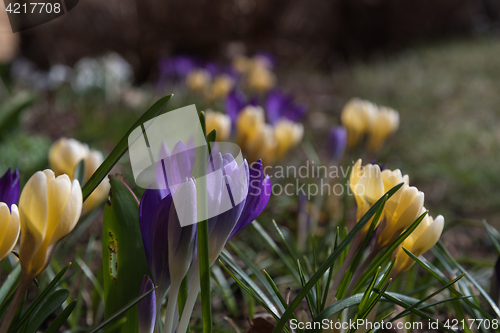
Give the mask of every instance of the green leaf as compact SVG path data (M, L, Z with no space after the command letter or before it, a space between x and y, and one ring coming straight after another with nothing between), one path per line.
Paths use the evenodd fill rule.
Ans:
M46 288L42 291L31 305L22 315L19 320L15 321L16 324L10 328L9 332L17 332L28 319L30 316L39 306L50 293L54 290L61 280L68 269L71 265L71 263L68 263L52 280Z
M58 333L60 328L65 324L68 317L69 317L76 305L76 300L73 300L56 318L51 324L45 332L46 333Z
M2 318L4 313L3 308L10 303L11 300L20 281L20 277L21 269L20 265L18 264L7 277L0 288L0 318Z
M69 295L69 291L66 289L60 289L51 294L42 301L37 308L33 312L29 319L24 333L36 333L39 327L46 321L48 317L62 305Z
M155 287L129 302L128 304L121 308L100 324L92 329L89 333L95 333L121 317L123 315L136 306L140 301L146 297L156 289L156 287ZM138 325L136 322L135 329L137 330ZM112 331L112 329L109 330ZM126 318L121 318L124 319Z
M289 258L285 255L271 237L257 221L253 221L252 225L262 237L269 246L279 257L281 262L283 262L297 282L300 283L300 277L298 273L294 264L290 262ZM295 260L298 258L292 258Z
M158 101L139 118L124 135L117 145L105 160L93 174L82 188L83 200L84 202L108 174L121 157L128 151L128 137L133 130L145 122L165 112L165 109L168 102L173 95L169 95L162 98Z
M292 314L305 296L321 278L325 272L329 269L340 256L353 240L355 237L376 212L381 204L385 200L383 196L374 204L347 235L337 248L326 260L293 300L277 324L273 332L274 333L279 333L285 326ZM390 198L404 183L400 183L385 194Z
M219 257L232 269L246 282L248 286L258 297L260 299L266 303L272 314L276 316L279 314L273 302L271 302L267 296L257 285L241 268L232 261L224 250Z
M495 313L496 317L500 319L500 309L498 306L491 298L488 294L480 285L469 273L465 277L480 293L484 297ZM436 251L441 251L459 271L466 274L466 271L451 255L448 251L444 244L440 241L438 241Z
M247 266L253 273L271 296L273 298L274 304L276 304L281 312L282 314L284 311L284 307L278 297L276 296L272 286L268 282L268 281L261 273L259 268L255 265L253 261L248 258L245 253L238 248L233 242L229 242L229 244L233 249L238 257L243 260L243 261Z
M0 106L0 139L2 139L7 135L9 131L16 127L17 127L18 120L21 113L24 110L34 102L34 96L30 93L20 93L12 98L7 102Z
M109 318L121 309L123 305L129 303L139 295L142 278L146 275L150 275L143 247L139 223L139 202L135 196L122 180L116 177L110 177L111 191L111 199L106 205L104 210L102 248L103 266L103 281L105 312L105 317ZM138 323L137 308L132 308L127 314L127 324L123 328L122 332L136 332Z
M232 290L228 282L221 269L218 265L213 265L211 268L212 272L216 279L218 283L220 289L220 293L229 311L232 316L238 316L238 308L237 303Z

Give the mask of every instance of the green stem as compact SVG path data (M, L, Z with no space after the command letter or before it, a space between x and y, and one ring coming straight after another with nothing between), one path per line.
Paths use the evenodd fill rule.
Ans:
M200 279L203 326L203 333L212 333L212 315L211 306L210 283L210 274L209 251L209 240L208 221L206 220L198 223L198 253L199 259Z
M27 279L22 274L20 282L18 286L15 294L7 312L2 321L0 328L0 333L7 333L9 329L13 319L15 318L17 311L23 300L25 294L31 283L32 279Z

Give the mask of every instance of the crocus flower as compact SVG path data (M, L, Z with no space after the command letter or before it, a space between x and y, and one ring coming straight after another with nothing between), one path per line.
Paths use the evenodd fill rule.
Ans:
M243 210L238 221L228 237L228 241L230 239L249 225L262 213L269 200L271 192L271 182L268 174L264 177L262 160L259 160L250 165L248 193Z
M158 67L161 75L163 79L177 80L184 79L186 75L196 67L196 62L191 57L183 55L173 56L175 57L166 58L162 58L158 63Z
M208 98L211 100L218 100L222 98L226 97L233 88L235 84L235 80L232 76L222 73L224 74L216 75L214 79L210 86L208 93Z
M346 129L342 126L333 126L329 131L327 139L327 147L330 158L331 161L338 162L342 157L344 153L346 147L347 141L347 133Z
M138 324L139 328L138 333L152 333L154 332L156 316L156 309L155 290L147 296L138 303ZM147 292L153 289L154 285L149 276L144 276L141 286L139 295L142 295Z
M237 89L233 89L227 96L225 102L225 108L226 114L228 114L231 119L233 126L236 122L239 114L245 107L249 105L253 106L257 106L257 98L247 99L244 93Z
M237 119L236 123L237 135L237 141L238 145L244 149L250 139L256 135L258 131L265 123L264 110L259 106L254 106L248 105L239 113Z
M276 82L276 77L274 73L265 67L260 65L256 65L248 73L247 79L247 83L249 88L258 92L264 93L268 91L275 86Z
M80 161L86 158L89 153L89 149L87 145L83 144L77 140L70 138L62 138L53 143L49 151L49 163L56 175L67 174L70 178L74 178L74 172L76 167Z
M385 192L383 181L379 165L369 164L363 167L361 165L362 161L358 160L353 167L350 177L349 184L356 200L357 208L356 221L359 221L375 202L383 196ZM362 236L369 229L370 223L366 223L361 233Z
M251 68L253 66L252 59L249 58L243 55L239 55L234 58L232 62L232 66L235 70L237 73L242 74L247 73Z
M391 273L392 276L396 276L403 272L404 272L411 268L415 261L407 255L401 247L404 247L418 257L420 256L432 248L438 241L442 233L444 226L444 218L441 214L434 219L434 218L428 215L426 215L416 229L405 239L400 247L394 252L394 256L397 256L393 270ZM422 208L418 215L425 213L425 208Z
M294 147L300 143L303 137L304 129L302 124L291 121L287 119L282 119L277 122L274 128L274 133L277 143L276 158L279 159L283 157L290 149Z
M199 290L199 282L198 263L194 254L196 239L196 223L181 227L177 213L178 207L174 207L172 198L177 187L171 185L179 181L195 189L193 181L189 175L193 166L189 151L179 143L173 151L169 166L172 179L163 191L146 190L141 200L140 209L141 230L146 256L152 272L154 282L158 285L157 306L159 305L168 286L170 287L166 316L166 332L170 332L175 325L173 320L178 288L187 271L191 266L190 276L193 280L181 323L178 331L183 331L183 325L187 325ZM213 179L208 189L209 201L216 205L220 204L222 191L230 191L233 204L232 208L208 219L209 233L209 260L212 265L229 239L249 224L261 213L268 201L271 192L269 176L263 179L262 163L259 161L253 169L250 176L247 161L239 165L230 154L214 153L207 166L207 171L222 170L223 177ZM196 190L194 190L182 209L192 210L195 217L198 208Z
M19 236L20 230L20 226L18 207L14 204L11 205L10 210L6 203L0 201L0 262L4 259L10 254L17 242Z
M368 147L373 153L379 150L383 144L385 140L397 130L399 126L399 113L392 109L385 107L379 107L377 111L374 114L368 127Z
M19 172L17 169L12 173L10 167L6 172L0 179L0 202L6 203L7 207L11 207L13 204L17 204L19 197L20 186L19 179Z
M78 180L71 181L67 175L61 175L56 178L52 170L43 170L35 173L27 182L21 194L19 206L22 238L19 253L22 272L23 276L33 279L45 269L49 262L56 244L74 228L80 216L82 209L82 192Z
M357 98L353 98L343 108L341 115L341 121L343 126L347 129L348 139L348 147L354 147L364 135L368 129L372 120L373 116L376 111L376 106L372 103Z
M417 219L423 207L424 201L424 193L412 186L405 185L397 191L398 202L387 201L384 210L384 221L377 229L376 236L377 240L376 251L388 246Z
M102 153L93 149L89 149L87 145L80 142L74 139L61 138L52 145L49 152L49 162L50 166L54 171L57 176L67 174L72 180L74 177L74 170L83 159L85 170L84 180L87 181L102 163L104 160ZM110 185L107 176L92 193L87 199L83 205L83 213L91 211L105 200L110 190Z
M231 120L228 115L227 115L209 110L208 109L205 113L206 130L208 134L215 129L217 130L217 141L227 141L230 135L231 131Z
M201 92L206 90L211 80L211 78L210 74L207 70L199 68L193 70L187 75L186 80L187 87L196 92Z
M267 94L265 104L265 108L267 116L268 121L274 126L279 120L283 118L296 122L303 118L307 110L304 105L298 105L294 103L293 97L282 92L278 90L272 90Z

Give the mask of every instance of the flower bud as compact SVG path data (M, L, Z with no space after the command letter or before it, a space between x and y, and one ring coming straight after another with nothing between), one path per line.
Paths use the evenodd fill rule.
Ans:
M399 113L392 109L385 107L380 107L377 112L374 113L372 120L368 128L368 147L370 151L375 152L379 150L383 144L385 140L397 130L399 126Z
M389 245L403 232L417 219L423 207L424 201L424 193L419 191L416 187L411 187L405 184L402 188L398 190L399 194L399 200L395 202L391 201L387 201L384 210L384 221L377 231L377 248L381 249Z
M93 149L89 150L88 146L74 139L61 138L52 145L49 154L49 162L50 166L54 171L57 176L67 174L72 180L74 177L74 171L80 161L84 159L84 165L85 171L84 180L88 181L92 175L98 168L104 160L102 153ZM83 212L86 213L92 210L104 201L110 191L110 185L107 176L86 200L83 206Z
M83 204L83 212L85 213L91 211L104 201L107 197L109 193L110 189L110 185L108 177L105 178L85 201ZM104 160L102 153L99 151L91 149L84 161L85 169L85 181L88 181L92 175L98 168L102 164Z
M189 88L194 91L201 91L205 90L210 82L211 79L210 74L207 70L203 69L196 69L192 71L187 75L186 79L186 83Z
M0 261L6 258L13 249L17 242L19 236L20 230L20 225L18 207L14 204L12 205L10 211L8 206L4 202L0 202Z
M327 143L328 147L327 147L330 158L330 160L334 162L338 162L342 157L344 153L347 142L347 133L346 129L342 126L336 126L331 128L328 134Z
M366 132L373 117L376 111L376 106L370 102L362 100L358 98L353 98L343 108L341 115L341 121L343 126L347 129L348 139L348 146L352 148L357 144Z
M156 305L155 290L147 296L138 303L138 320L139 328L138 333L153 333L154 331L156 316ZM147 292L153 289L154 287L153 283L149 276L144 276L141 286L140 291L140 296Z
M236 122L237 134L237 143L243 148L246 146L248 139L256 135L256 134L264 124L265 122L264 110L260 106L256 106L248 105L238 114Z
M230 135L231 131L231 120L229 116L218 112L211 111L210 109L205 112L205 117L207 134L211 132L212 130L217 129L217 141L227 141Z
M235 84L234 79L230 75L226 74L222 74L215 77L215 78L210 88L209 94L209 98L215 100L220 99L226 97L233 88Z
M276 82L276 78L273 72L262 66L259 65L255 66L249 71L247 81L249 88L261 92L265 92L269 90L274 87Z
M4 202L7 206L7 207L11 207L13 204L17 204L19 197L20 186L19 179L19 172L17 169L12 173L10 167L5 174L0 178L0 202Z
M61 138L52 145L49 152L49 162L50 166L54 171L56 175L67 174L72 180L74 176L74 171L79 162L84 159L89 154L89 150L88 146L72 138Z
M72 231L80 216L82 209L82 192L78 180L71 181L67 175L61 175L56 178L52 170L43 170L35 173L27 182L21 194L19 207L21 230L20 260L22 271L25 276L35 278L45 269L49 262L54 248L58 241Z
M438 241L442 233L444 226L444 218L441 214L434 219L430 216L426 215L417 228L403 241L402 245L394 252L394 256L396 256L396 260L392 274L395 276L410 269L414 263L414 260L407 255L402 248L403 246L417 257L420 256L432 248ZM423 207L420 212L420 215L427 211Z
M277 154L276 158L281 158L293 147L294 147L300 143L302 139L304 131L303 125L286 119L280 119L276 124L274 128L274 135L276 139L277 143Z

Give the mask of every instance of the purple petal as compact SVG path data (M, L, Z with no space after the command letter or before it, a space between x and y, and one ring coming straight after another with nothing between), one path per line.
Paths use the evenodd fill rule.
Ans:
M138 315L139 329L138 333L153 333L155 325L156 315L156 311L155 290L147 296L138 303ZM140 291L140 295L141 295L155 288L149 276L144 276L141 286Z
M158 286L158 295L161 297L166 291L170 283L168 244L169 215L173 205L172 196L170 194L163 198L159 203L154 212L150 232L152 266L150 267L154 281Z
M331 128L329 132L327 140L328 146L328 150L330 157L332 161L338 161L343 155L346 147L347 139L347 134L346 129L342 126L337 126Z
M232 231L229 238L230 239L236 234L245 228L257 218L262 212L266 206L269 200L271 192L271 183L270 178L266 175L263 180L263 168L262 161L259 160L252 164L250 168L248 193L242 213L235 227Z
M139 214L140 228L142 237L143 245L148 263L151 270L152 268L152 244L151 233L153 221L154 213L160 201L160 199L156 191L149 189L144 192L144 193L141 199L139 210Z
M19 197L20 186L19 177L19 172L17 168L12 174L10 167L5 174L0 178L0 202L4 202L10 208L12 204L17 204Z
M235 89L234 88L227 96L225 101L225 105L226 113L230 118L233 124L236 122L237 116L238 114L241 110L242 109L245 102L245 96L239 91Z

